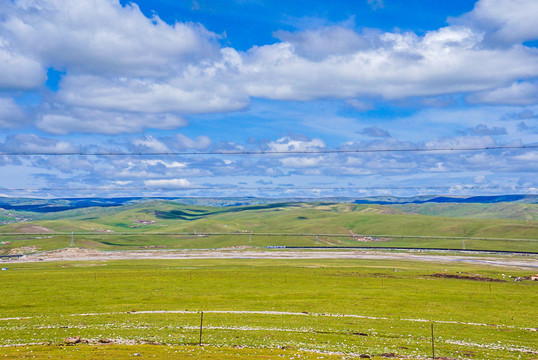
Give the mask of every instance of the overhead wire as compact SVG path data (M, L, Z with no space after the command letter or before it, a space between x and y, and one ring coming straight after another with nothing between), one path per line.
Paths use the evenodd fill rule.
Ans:
M0 234L0 236L94 236L134 236L138 237L143 236L239 236L256 236L279 237L310 237L351 238L366 238L381 239L385 238L424 239L467 240L509 241L526 241L533 242L538 241L538 239L522 238L483 237L461 236L447 236L425 235L391 234L360 234L338 233L287 233L265 232L252 232L248 231L240 232L172 232L168 233L164 232L125 232L103 231L82 231L80 232L55 232L33 233L24 232L20 233L9 232Z
M270 150L248 151L201 151L169 152L132 152L110 151L88 152L82 151L60 152L42 152L32 151L10 152L0 152L0 156L185 156L208 155L243 155L247 156L260 155L312 154L326 154L379 153L402 152L448 152L471 151L510 150L515 150L538 149L538 145L532 144L527 145L486 146L482 147L449 147L427 148L416 148L370 149L366 148L352 149L345 149L291 150Z
M372 187L350 186L292 186L270 187L250 187L218 186L168 187L127 187L123 188L117 187L76 187L71 188L67 187L27 188L0 188L0 191L177 191L181 190L185 191L204 190L246 190L269 191L296 190L444 190L448 189L459 190L485 190L506 189L529 190L538 190L538 186L477 186L454 185L450 186L439 186L401 187L379 186Z

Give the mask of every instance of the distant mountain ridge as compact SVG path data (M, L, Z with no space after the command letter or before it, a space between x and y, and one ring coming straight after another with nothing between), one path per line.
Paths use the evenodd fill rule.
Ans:
M365 198L355 200L354 203L363 204L381 204L385 205L402 204L412 204L435 203L483 203L481 204L490 203L510 202L531 203L538 203L538 195L507 194L507 195L475 196L464 197L460 196L420 196L407 198L397 197L393 197L385 198L381 197Z
M538 195L510 194L503 195L479 196L443 196L437 195L406 197L357 197L299 198L257 198L253 197L207 198L183 197L127 197L105 198L60 198L50 199L28 198L12 198L6 197L0 198L0 208L8 210L36 212L41 213L57 212L82 208L95 207L113 207L153 200L165 200L177 202L189 205L198 205L222 207L227 206L235 206L256 205L289 202L312 202L370 204L391 205L437 203L488 204L507 202L511 203L538 204Z

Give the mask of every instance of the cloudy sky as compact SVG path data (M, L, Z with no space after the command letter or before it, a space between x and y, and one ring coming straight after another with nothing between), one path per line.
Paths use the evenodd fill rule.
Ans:
M355 196L378 195L537 193L538 183L538 0L336 0L332 1L178 0L1 0L0 15L0 196L91 196ZM456 151L364 151L369 150L448 149L476 149ZM264 152L247 156L244 152Z

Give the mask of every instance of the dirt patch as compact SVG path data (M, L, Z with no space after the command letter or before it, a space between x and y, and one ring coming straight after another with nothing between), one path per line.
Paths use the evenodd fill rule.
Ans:
M67 248L63 249L50 251L43 253L34 255L42 259L53 259L59 261L65 260L80 259L84 259L88 260L98 256L103 253L97 250L94 250L78 248Z
M53 230L42 226L34 225L26 225L24 226L18 227L17 231L18 230L25 233L50 233L55 231Z
M437 273L429 276L432 276L430 277L456 279L469 280L485 282L506 282L506 280L499 279L495 279L490 277L487 277L476 274L471 274L467 275L457 274Z
M387 241L390 239L382 238L378 238L367 236L360 235L355 233L351 231L348 232L352 235L352 239L355 241L360 242L382 242Z
M98 345L116 344L125 345L143 344L150 345L162 345L162 343L154 341L148 340L140 340L138 341L122 339L88 339L82 338L77 335L77 336L65 338L63 344L69 346L81 344Z
M375 273L373 274L375 277L388 278L395 278L397 277L384 273Z
M462 262L466 263L508 267L534 271L538 266L538 257L515 257L511 258L501 257L491 257L463 255L445 255L418 253L395 253L379 251L343 250L327 250L305 251L282 249L259 250L243 249L187 250L142 250L120 251L103 251L75 248L69 248L60 250L44 252L32 255L27 255L20 259L12 261L17 262L55 261L64 261L68 260L79 261L153 259L211 259L230 258L277 259L361 259L418 261L442 263Z
M38 250L37 249L35 246L31 246L27 247L12 248L7 254L10 255L21 255L25 254L34 253Z

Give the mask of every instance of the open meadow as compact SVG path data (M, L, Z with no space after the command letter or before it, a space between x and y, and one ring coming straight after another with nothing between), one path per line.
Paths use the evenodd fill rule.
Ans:
M14 223L0 226L0 255L30 253L65 248L73 243L78 247L101 250L165 249L207 249L240 246L259 247L265 248L269 246L390 247L463 249L538 252L538 222L534 221L534 214L538 212L538 204L494 204L489 207L489 215L495 218L454 217L435 215L420 215L417 211L433 213L432 206L412 206L408 213L389 205L372 205L325 203L283 203L243 206L217 207L186 205L171 201L150 201L110 208L88 208L48 213L31 213L32 221ZM464 205L466 214L478 206ZM501 217L502 212L511 215L509 219ZM455 210L450 206L447 211L452 214ZM508 206L512 212L505 211Z
M377 358L423 359L432 357L432 324L435 356L441 359L536 359L538 355L536 309L538 283L530 280L514 281L515 277L525 277L535 273L537 268L504 267L458 262L429 262L346 259L247 259L238 252L236 259L132 260L72 262L5 262L6 271L1 271L2 295L0 302L0 358L129 358L133 356L186 359L279 359L333 359L366 357ZM202 347L200 341L201 311L203 315Z

